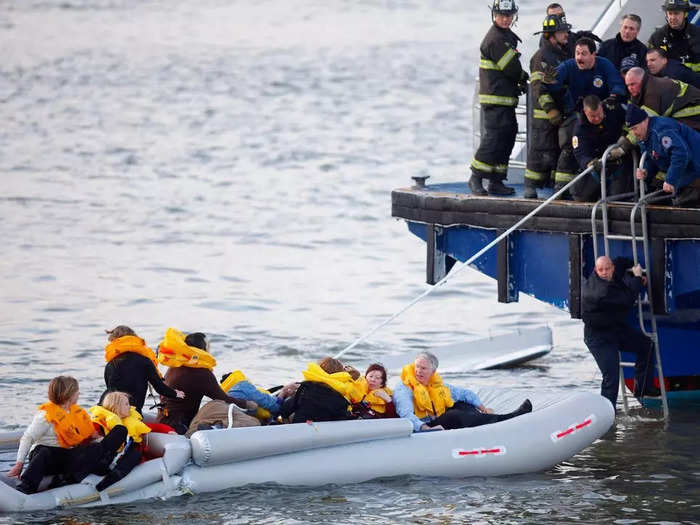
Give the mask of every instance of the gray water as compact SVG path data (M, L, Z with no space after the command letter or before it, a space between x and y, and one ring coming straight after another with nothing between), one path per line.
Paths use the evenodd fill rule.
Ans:
M0 1L0 178L0 235L4 248L0 263L0 351L2 355L0 431L23 429L44 397L47 380L62 372L79 377L83 406L94 403L102 388L104 329L128 323L154 347L168 326L211 334L218 372L239 368L263 387L297 378L308 361L339 351L424 290L424 245L390 216L390 190L411 184L410 175L424 173L441 182L465 180L472 151L470 114L479 43L490 22L485 0L345 1L341 0L181 1L116 0ZM0 523L324 523L544 523L700 523L700 469L696 454L697 410L676 411L667 429L652 412L636 409L593 446L549 471L525 476L447 480L410 477L312 489L261 486L123 507L0 516ZM581 324L561 312L523 296L519 304L497 304L495 283L469 270L360 345L350 358L379 358L387 352L419 350L469 337L546 324L554 329L554 352L523 368L451 375L450 381L470 386L498 385L523 391L574 389L598 391L600 375L582 340ZM541 22L544 3L523 0L517 32L526 38ZM607 0L567 6L568 19L578 28L589 27Z

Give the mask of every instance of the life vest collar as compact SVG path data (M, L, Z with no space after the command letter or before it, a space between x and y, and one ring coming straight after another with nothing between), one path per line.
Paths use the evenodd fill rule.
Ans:
M402 382L413 391L414 411L419 420L431 416L438 417L444 413L446 409L452 407L454 404L449 388L444 384L440 375L436 371L431 377L428 385L424 385L415 378L415 365L412 363L403 367L401 377Z
M348 402L352 403L351 397L357 397L357 388L352 378L348 372L343 371L330 374L325 371L316 363L309 363L308 368L302 372L304 380L322 383L328 386L345 397Z
M130 405L130 412L128 416L124 418L120 418L117 414L101 406L97 405L88 409L93 422L101 426L105 435L111 431L116 425L122 425L126 427L128 435L137 443L142 442L142 436L152 431L147 425L142 422L142 417L134 407Z
M163 378L158 369L158 362L152 349L148 347L143 339L137 336L128 335L112 340L105 348L105 361L109 362L119 356L129 352L139 354L149 359L153 364L160 377Z
M183 366L193 368L205 368L211 371L216 365L216 360L211 354L206 351L186 344L184 334L176 329L171 327L167 330L163 340L159 343L159 350L158 361L162 364L169 367L179 367Z

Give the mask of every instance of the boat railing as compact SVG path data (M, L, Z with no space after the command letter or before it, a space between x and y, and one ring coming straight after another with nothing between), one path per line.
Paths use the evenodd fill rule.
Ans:
M644 263L648 267L650 263L650 257L647 215L647 205L658 200L664 192L661 190L646 194L646 181L638 181L636 174L638 166L643 166L646 158L646 151L638 161L636 153L633 155L632 172L634 183L634 192L607 196L606 171L607 159L611 150L617 146L613 144L608 147L603 154L600 178L601 192L601 198L594 204L591 214L591 225L594 256L594 260L598 259L597 232L597 210L601 208L602 216L604 254L609 257L610 251L609 240L630 241L632 246L633 261L635 266L639 263L637 244L639 240L637 233L637 214L641 223L641 239L643 246ZM650 338L653 344L662 403L663 417L667 420L669 415L667 395L661 360L656 317L652 306L653 302L651 276L651 272L647 271L646 280L646 300L644 302L641 291L637 300L638 316L641 331ZM634 196L635 202L630 213L630 235L611 234L609 230L608 212L608 204L617 200L630 198ZM620 386L622 393L624 412L629 412L626 386L624 382L623 367L634 367L635 363L622 361L620 356ZM648 306L648 317L650 325L650 331L646 328L644 320L644 305Z

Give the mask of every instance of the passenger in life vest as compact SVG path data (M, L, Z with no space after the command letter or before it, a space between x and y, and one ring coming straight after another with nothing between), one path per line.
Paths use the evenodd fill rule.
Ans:
M649 116L661 116L673 118L694 129L700 131L700 89L676 80L654 77L640 68L631 68L625 76L625 82L633 103L646 111Z
M172 327L166 332L166 336L159 346L159 362L170 367L165 375L165 383L172 388L184 391L185 395L183 399L174 399L161 396L161 406L157 421L171 426L180 434L185 434L199 409L202 398L206 396L213 400L221 400L227 403L234 403L245 410L254 411L258 408L256 403L229 396L222 389L213 372L216 361L208 351L209 344L205 334L200 332L191 333L186 336Z
M523 196L527 198L537 198L537 188L548 186L552 183L560 152L558 133L562 122L563 96L553 97L545 88L542 82L544 67L556 68L560 63L568 58L568 53L564 50L568 40L570 25L558 15L548 15L543 24L542 37L538 51L532 57L530 63L530 101L531 122L528 140L527 168L525 172L524 184L525 188Z
M283 418L288 418L293 423L303 423L309 421L329 421L353 419L351 411L351 404L357 388L350 374L345 370L343 365L339 360L326 356L317 363L310 363L307 369L302 372L304 379L299 386L295 394L287 399L283 404L280 413Z
M642 153L646 152L645 164L637 170L637 178L642 179L653 179L660 176L663 178L663 191L674 194L673 205L695 207L700 205L700 133L672 119L663 117L649 117L645 111L630 103L626 113L626 123L638 139Z
M121 325L107 332L108 336L108 343L105 349L105 356L106 364L104 372L104 377L106 388L100 399L100 404L108 392L114 391L125 392L130 396L130 404L135 407L141 413L144 403L149 382L160 395L172 398L182 398L184 393L171 388L165 384L159 370L155 354L135 332L128 326Z
M577 166L572 147L573 130L577 120L576 112L580 111L583 98L593 94L603 101L604 106L611 109L625 100L627 95L625 86L619 73L615 67L608 59L597 56L595 42L585 37L575 42L575 59L569 59L559 64L555 71L548 68L543 74L543 83L547 84L547 90L554 95L566 91L563 121L559 129L559 142L561 151L555 175L555 191L560 189L574 178Z
M492 25L480 45L481 56L479 74L479 101L481 105L483 131L479 147L470 166L472 174L469 180L469 187L472 194L477 196L492 195L511 195L516 190L503 184L506 179L510 155L514 146L518 128L515 112L519 95L527 91L528 74L522 68L518 49L519 37L510 29L518 10L515 0L493 0L492 11ZM483 178L490 182L485 190L482 185Z
M353 412L363 419L384 418L388 418L397 417L392 397L393 391L387 387L387 373L385 367L378 363L372 363L367 369L364 376L355 381L361 386L362 397L359 403L353 403Z
M667 53L662 49L658 48L649 50L646 57L646 67L651 75L662 78L667 77L673 80L683 82L696 88L700 88L700 73L695 72L677 60L667 58Z
M402 369L401 382L395 389L393 397L398 415L411 421L416 432L421 431L444 430L471 427L503 421L532 411L532 404L527 398L516 411L505 414L494 414L492 409L485 407L477 395L469 390L444 383L437 372L438 358L430 352L422 352L416 357L415 361Z
M59 376L52 379L48 387L48 402L41 405L20 441L16 463L8 473L8 477L21 477L16 489L28 494L37 492L44 476L55 475L52 487L79 482L91 473L104 475L118 451L126 442L127 430L123 425L114 426L108 434L99 442L91 442L99 437L87 412L78 405L79 387L76 379L69 376ZM23 468L28 459L28 466Z
M123 425L127 430L127 442L114 466L110 468L106 475L96 486L97 491L101 491L125 477L133 468L139 464L142 458L142 448L143 436L151 431L150 427L143 423L141 414L130 403L129 396L122 392L110 392L104 398L101 405L90 407L89 412L93 422L102 435L106 435L119 425Z
M669 57L678 60L696 72L700 72L700 28L688 21L688 17L691 7L688 0L666 0L661 8L665 11L667 24L657 29L649 39L648 47L664 49Z
M259 406L255 416L265 423L271 419L276 418L279 413L284 400L295 393L299 383L290 383L281 387L276 387L280 390L274 395L266 390L256 387L239 369L233 372L226 374L222 377L221 388L229 394L230 396L255 402Z

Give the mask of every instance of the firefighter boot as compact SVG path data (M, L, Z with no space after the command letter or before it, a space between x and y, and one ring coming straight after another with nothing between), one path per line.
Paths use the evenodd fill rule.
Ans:
M523 197L529 199L536 199L538 198L537 194L537 190L536 186L527 179L525 179L524 186L524 190Z
M487 188L488 194L492 195L503 196L513 195L515 193L515 189L511 187L505 186L501 180L490 180Z
M487 191L483 188L482 181L482 177L473 173L472 174L468 183L469 188L473 196L483 196L487 195Z

